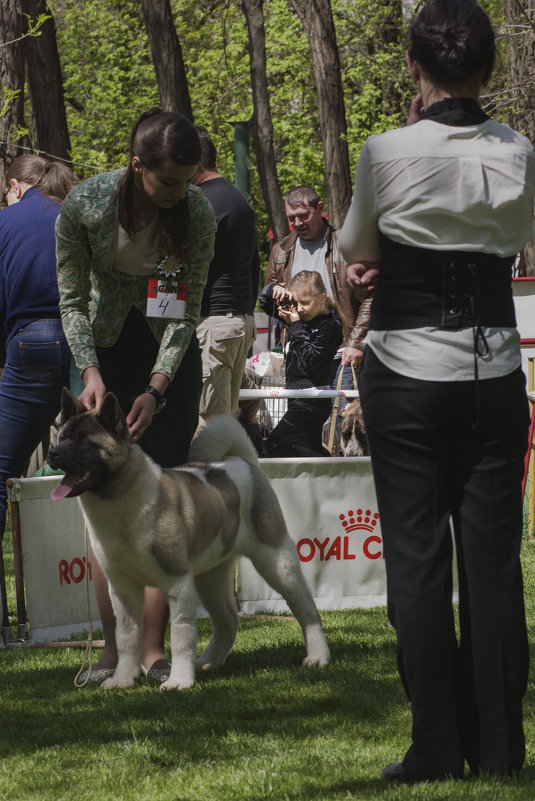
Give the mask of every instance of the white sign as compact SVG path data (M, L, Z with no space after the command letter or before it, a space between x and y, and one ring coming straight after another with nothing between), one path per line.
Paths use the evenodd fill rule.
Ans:
M289 532L295 543L306 580L320 609L339 609L382 605L386 603L386 583L379 516L370 461L369 457L355 458L327 458L316 458L305 462L301 459L264 459L259 463L268 477L281 505ZM287 605L260 577L247 559L242 559L239 564L238 595L244 613L264 611L287 611Z
M535 357L535 277L513 279L512 285L517 325L521 339L522 367L527 377L529 375L529 367L528 365L529 357Z
M86 554L84 538L84 521L77 498L51 501L50 493L61 477L56 475L37 478L13 479L13 486L9 491L9 501L18 501L19 506L21 542L27 613L32 639L38 641L52 640L88 631L88 610L86 596L86 574L89 579L90 608L95 627L100 627L97 605L93 587L91 558Z
M147 316L170 319L184 319L186 315L186 304L188 292L186 283L180 282L169 283L163 279L151 279L148 283L147 306Z

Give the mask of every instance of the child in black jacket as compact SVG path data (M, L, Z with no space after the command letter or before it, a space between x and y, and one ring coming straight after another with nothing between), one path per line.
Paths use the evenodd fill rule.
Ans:
M300 271L291 281L287 289L278 284L270 284L263 289L259 298L260 305L266 313L281 320L289 326L289 340L285 357L286 389L315 387L330 389L335 368L333 359L343 340L341 314L336 303L328 297L320 273L311 271ZM331 398L295 398L288 401L288 410L264 443L263 457L308 457L329 456L328 450L323 447L322 440L323 426L331 411Z

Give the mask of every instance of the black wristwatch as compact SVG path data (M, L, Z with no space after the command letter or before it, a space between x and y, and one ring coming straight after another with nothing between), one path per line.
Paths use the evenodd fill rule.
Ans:
M155 414L159 412L166 404L166 400L158 390L154 387L149 385L145 388L144 393L148 393L154 397L157 403L157 408L156 406Z

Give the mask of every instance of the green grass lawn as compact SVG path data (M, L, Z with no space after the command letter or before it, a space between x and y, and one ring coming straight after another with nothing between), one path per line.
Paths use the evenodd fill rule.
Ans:
M84 655L80 649L3 648L0 652L0 801L79 801L258 801L267 797L279 801L323 801L329 799L426 799L460 801L535 800L535 693L532 679L525 702L528 753L526 766L518 779L503 781L479 779L412 786L387 786L379 776L385 764L401 758L409 744L410 714L396 671L393 633L383 608L323 613L326 632L332 651L332 664L326 669L304 669L299 666L305 653L297 624L289 618L242 620L236 644L223 671L202 678L192 690L165 693L141 680L135 689L105 692L96 686L75 689L72 682ZM527 606L532 652L535 640L535 542L525 542L524 553ZM209 623L199 620L200 647L204 647L209 635Z

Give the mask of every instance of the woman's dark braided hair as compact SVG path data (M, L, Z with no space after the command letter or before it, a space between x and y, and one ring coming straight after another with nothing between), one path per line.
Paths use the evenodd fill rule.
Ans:
M431 0L417 16L410 30L410 56L417 61L433 81L439 85L456 84L463 83L480 73L482 80L486 81L490 76L493 66L496 52L494 31L487 15L474 0Z

